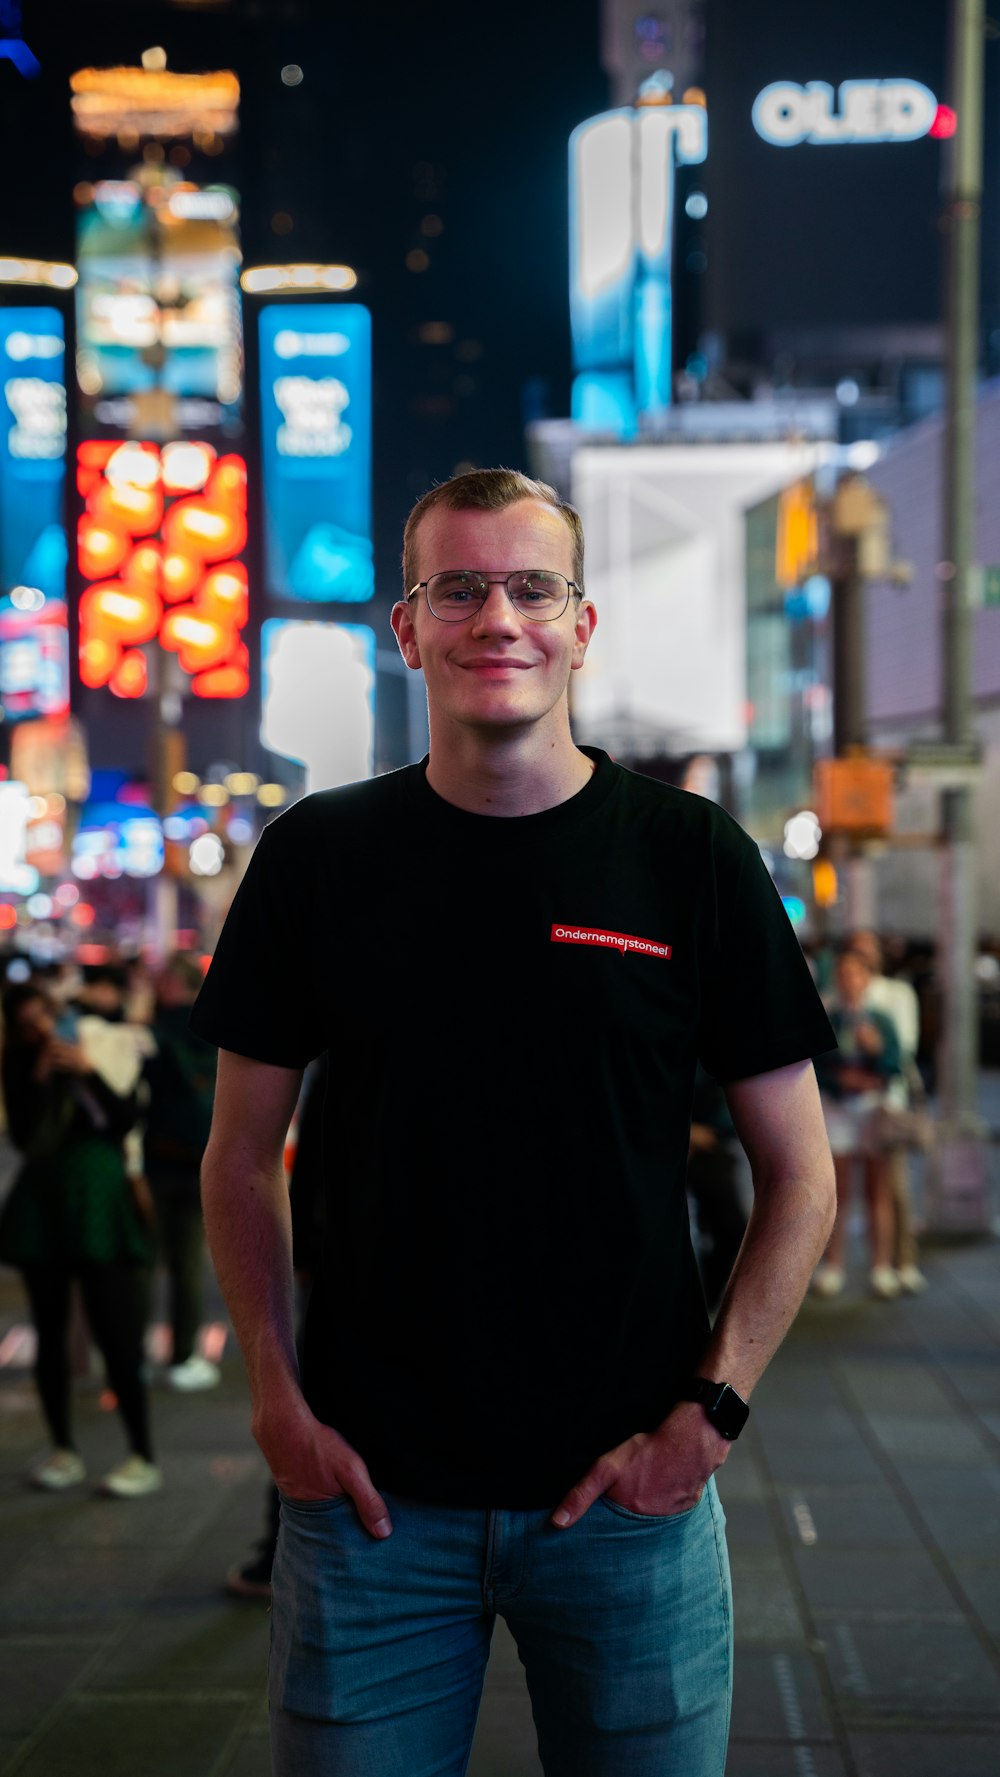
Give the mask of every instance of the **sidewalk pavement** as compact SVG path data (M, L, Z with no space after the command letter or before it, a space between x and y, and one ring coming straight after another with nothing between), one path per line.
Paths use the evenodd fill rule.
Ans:
M931 1246L924 1256L930 1287L924 1297L886 1306L863 1297L860 1253L854 1290L834 1303L808 1302L755 1397L751 1422L719 1477L728 1518L736 1604L736 1686L728 1777L996 1777L1000 1762L1000 1269L994 1241ZM269 1772L263 1692L267 1634L265 1608L228 1600L221 1587L226 1566L247 1556L262 1527L265 1474L249 1438L243 1373L230 1339L221 1387L205 1395L155 1397L155 1427L167 1484L161 1494L129 1503L96 1498L84 1488L55 1497L26 1490L21 1472L45 1442L29 1375L18 1365L24 1312L18 1279L0 1274L0 1643L5 1680L0 1693L0 1772L9 1777L261 1777ZM496 1634L469 1777L540 1777L532 1726L516 1652L501 1622ZM121 1457L120 1433L95 1384L84 1383L77 1398L78 1442L95 1477Z

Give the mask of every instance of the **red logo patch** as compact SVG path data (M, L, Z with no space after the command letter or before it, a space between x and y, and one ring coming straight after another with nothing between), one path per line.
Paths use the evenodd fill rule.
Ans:
M671 958L672 946L661 942L603 929L575 927L561 924L552 924L550 936L552 942L584 945L618 949L623 954L630 952L666 959Z

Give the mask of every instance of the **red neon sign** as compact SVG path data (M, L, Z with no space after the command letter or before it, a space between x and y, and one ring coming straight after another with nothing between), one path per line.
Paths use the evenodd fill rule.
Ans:
M140 648L151 641L176 654L196 696L233 699L247 693L249 658L242 634L248 619L247 569L238 558L246 543L246 466L237 454L219 457L210 445L185 441L159 446L148 443L91 440L79 446L77 487L86 504L78 526L78 561L87 586L81 598L79 663L82 682L92 689L106 686L120 698L140 697L146 689L146 659Z

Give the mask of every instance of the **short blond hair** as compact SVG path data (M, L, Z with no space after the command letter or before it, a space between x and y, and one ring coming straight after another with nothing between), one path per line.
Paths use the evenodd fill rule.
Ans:
M551 507L561 515L570 531L573 547L573 579L581 597L583 592L584 538L580 515L572 505L561 500L555 489L516 470L502 467L471 471L434 486L412 508L405 525L402 557L404 598L417 582L416 535L420 523L429 512L439 507L454 511L469 510L497 511L525 500L535 500Z

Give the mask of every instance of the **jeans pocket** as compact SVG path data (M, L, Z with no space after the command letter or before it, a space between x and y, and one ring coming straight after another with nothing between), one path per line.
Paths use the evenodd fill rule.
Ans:
M325 1498L310 1500L297 1499L284 1493L279 1489L279 1495L282 1505L295 1512L311 1514L330 1512L338 1508L350 1499L350 1495L345 1492Z
M692 1518L704 1501L705 1494L704 1490L695 1505L681 1512L666 1514L648 1514L636 1512L605 1495L599 1496L596 1503L603 1506L615 1515L632 1523L662 1526L684 1523Z

